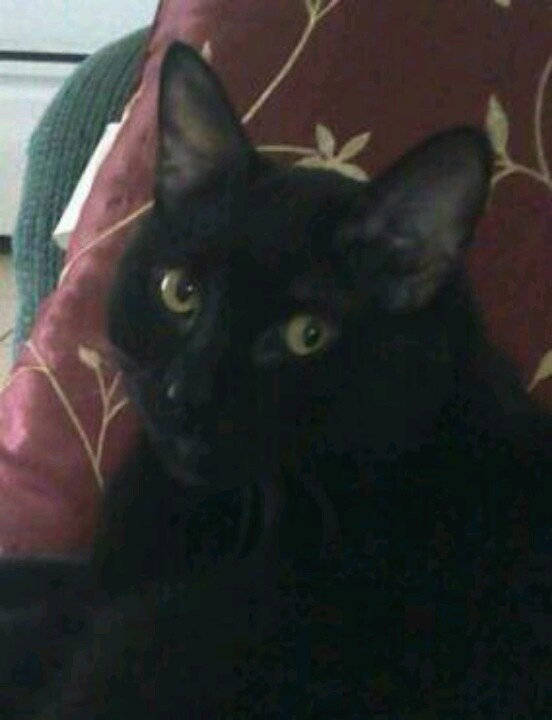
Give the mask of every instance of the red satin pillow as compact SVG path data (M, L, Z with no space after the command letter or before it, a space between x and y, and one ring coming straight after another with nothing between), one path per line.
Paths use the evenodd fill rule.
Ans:
M345 0L163 0L154 26L142 81L123 130L97 178L71 242L60 285L42 308L34 330L0 398L0 545L5 552L38 552L83 551L89 544L104 483L131 449L137 421L124 398L118 373L110 366L104 332L104 303L119 253L151 201L155 138L155 114L158 68L167 45L177 37L189 41L210 56L240 111L248 131L261 150L285 161L334 168L357 178L372 175L413 144L438 129L460 123L488 124L497 156L494 192L469 259L475 289L482 303L492 338L512 357L529 388L541 402L552 408L552 284L550 280L552 224L552 24L543 3L506 3L501 0L468 0L460 4L432 0L406 10L403 0L374 3Z

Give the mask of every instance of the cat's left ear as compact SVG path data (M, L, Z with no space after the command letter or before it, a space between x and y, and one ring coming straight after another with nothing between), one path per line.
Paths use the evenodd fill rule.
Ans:
M463 248L470 241L477 220L483 212L489 188L492 166L492 153L486 136L477 129L467 127L454 129L435 136L407 154L363 191L352 213L344 225L341 240L344 244L358 282L387 310L402 312L414 311L427 305L447 280Z
M158 148L156 178L156 189L157 197L177 196L207 184L223 172L244 164L253 150L242 129L241 124L220 82L205 60L193 48L182 43L174 43L167 52L161 66L158 112Z

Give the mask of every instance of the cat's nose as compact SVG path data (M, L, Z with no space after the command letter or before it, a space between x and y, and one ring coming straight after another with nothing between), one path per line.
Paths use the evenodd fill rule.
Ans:
M179 381L173 381L168 384L165 391L166 399L169 404L175 404L182 400L182 383Z
M174 420L179 419L183 419L185 415L185 405L183 389L181 383L175 380L162 384L156 388L154 395L154 408L156 416L160 419L165 418Z
M184 408L192 410L198 409L209 400L211 393L210 383L206 379L201 377L194 373L193 379L171 377L167 379L162 390L162 401L168 410L176 411L178 409L181 413Z
M181 381L173 381L164 388L163 393L162 402L168 411L172 412L174 414L185 415L185 407L191 408L188 400L189 396L184 385Z

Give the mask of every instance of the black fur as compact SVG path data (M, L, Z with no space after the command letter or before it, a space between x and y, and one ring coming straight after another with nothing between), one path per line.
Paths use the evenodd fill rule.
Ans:
M189 47L173 46L162 68L156 206L123 258L110 302L110 336L147 430L124 473L111 483L90 563L31 566L7 564L0 571L1 632L0 717L12 720L229 719L396 720L541 719L550 712L549 566L549 521L545 485L550 479L552 420L532 406L506 363L487 345L461 261L487 196L492 157L485 136L471 128L454 129L425 142L368 185L358 184L331 172L280 168L256 155L213 73ZM202 305L193 325L162 305L159 289L165 271L184 268L198 286ZM318 316L331 328L328 345L313 356L293 356L283 340L282 327L299 312ZM39 571L48 590L43 597L25 583Z

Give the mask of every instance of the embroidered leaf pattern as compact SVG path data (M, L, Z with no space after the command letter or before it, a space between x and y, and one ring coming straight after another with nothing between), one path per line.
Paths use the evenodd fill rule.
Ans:
M305 0L306 8L308 13L312 16L316 16L319 12L322 4L321 0Z
M368 174L363 170L360 166L349 163L344 163L340 162L335 164L335 170L339 172L343 175L352 179L359 181L367 181L369 178Z
M550 56L543 69L537 87L534 110L534 137L536 149L537 165L533 166L519 161L509 156L507 148L509 131L508 117L502 105L496 95L491 95L488 105L486 121L486 125L492 145L496 155L496 171L493 177L493 186L513 175L519 174L531 179L545 186L548 190L552 191L552 173L550 163L546 153L544 124L545 108L548 102L547 93L549 82L552 77L552 56Z
M347 177L361 181L369 180L367 173L357 164L349 162L365 148L371 137L371 132L364 132L354 136L345 143L340 151L336 154L336 140L332 131L326 125L318 123L315 130L317 145L315 149L303 148L293 148L293 146L276 146L267 148L277 152L295 152L304 156L294 164L304 167L336 171Z
M295 163L298 166L326 170L333 170L353 179L361 181L366 181L368 177L367 173L359 166L349 163L344 163L337 157L326 159L315 154L314 156L303 158Z
M529 392L533 391L536 386L546 380L552 378L552 348L543 356L531 381L528 387Z
M93 371L99 392L102 413L99 431L96 438L89 438L85 433L84 428L69 399L65 394L60 386L57 392L71 420L78 434L82 441L89 459L99 488L103 488L104 484L101 467L107 433L111 423L126 406L128 402L127 398L120 393L120 382L121 376L118 372L109 382L104 371L104 364L100 353L93 348L79 344L77 351L79 359L87 368ZM35 346L31 345L31 349L37 358L41 361L45 371L54 387L59 386L55 378L40 356Z
M204 43L201 49L201 54L203 58L206 62L211 63L213 58L213 53L212 46L209 40L204 42Z
M315 131L317 146L319 154L324 158L330 158L334 156L336 143L334 135L329 128L322 124L317 124Z
M78 356L80 360L84 365L93 370L98 370L101 365L101 359L99 353L93 349L80 345L79 344L78 351Z
M353 158L363 151L369 142L371 137L371 132L365 132L355 136L345 143L340 151L339 156L342 161L347 161Z
M509 134L509 125L506 113L500 101L496 95L491 95L488 105L486 120L486 126L492 146L496 154L502 158L508 158L508 153L507 149Z

